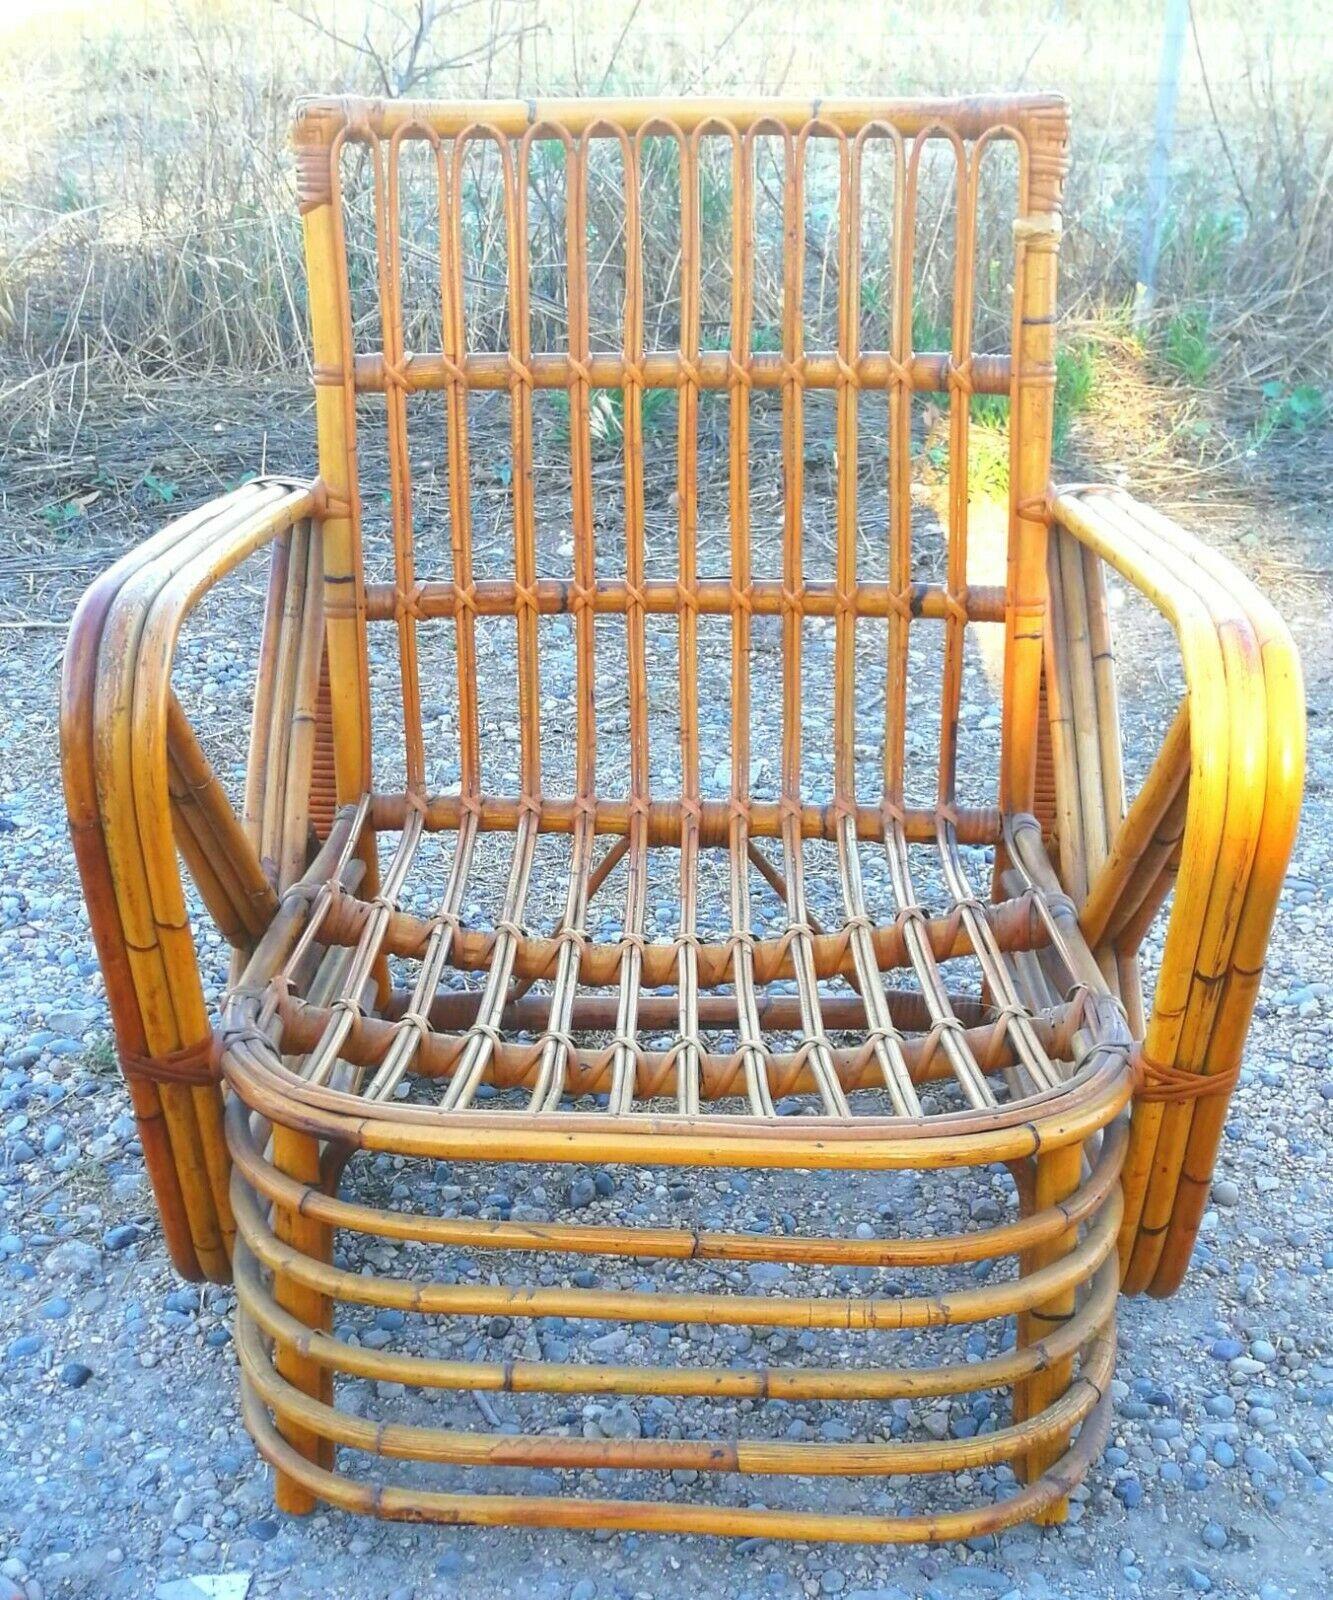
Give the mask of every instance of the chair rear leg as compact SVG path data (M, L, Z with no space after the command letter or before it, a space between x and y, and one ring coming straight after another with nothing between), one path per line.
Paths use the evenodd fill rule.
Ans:
M317 1189L326 1188L326 1176L321 1166L319 1142L315 1137L280 1126L274 1126L272 1151L274 1166L285 1175ZM275 1207L273 1225L276 1236L310 1261L332 1263L332 1228L281 1205ZM274 1273L274 1301L308 1328L328 1333L332 1327L332 1298L277 1271ZM333 1404L333 1375L327 1368L280 1340L275 1351L275 1365L281 1376L310 1397L329 1405ZM312 1464L331 1470L334 1456L333 1442L305 1427L283 1420L279 1428L290 1445ZM278 1508L293 1515L311 1512L316 1502L310 1491L283 1472L276 1473L275 1498Z
M1038 1211L1060 1203L1074 1193L1079 1184L1083 1152L1080 1144L1071 1144L1039 1155L1033 1164L1030 1191L1020 1184L1020 1195L1025 1211ZM1014 1385L1014 1421L1020 1422L1033 1417L1065 1393L1072 1379L1072 1358L1064 1358ZM1072 1287L1018 1317L1018 1344L1025 1348L1046 1336L1075 1312L1076 1292ZM1033 1483L1065 1454L1069 1443L1068 1434L1030 1448L1015 1462L1015 1470L1025 1483ZM1019 1267L1024 1277L1064 1257L1077 1244L1077 1228L1073 1228L1023 1253ZM1062 1497L1033 1519L1046 1526L1064 1522L1069 1502Z

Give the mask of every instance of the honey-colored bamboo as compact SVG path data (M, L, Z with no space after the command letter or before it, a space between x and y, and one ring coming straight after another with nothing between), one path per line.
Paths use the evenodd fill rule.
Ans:
M181 518L93 585L72 626L62 701L62 756L71 827L121 1055L172 1260L183 1275L235 1280L243 1415L289 1512L322 1502L385 1517L891 1542L978 1536L1026 1519L1055 1522L1108 1436L1116 1289L1174 1289L1197 1228L1295 824L1303 741L1298 666L1280 619L1224 561L1124 494L1050 488L1056 262L1069 118L1058 96L940 101L302 102L294 128L309 279L319 479L256 482ZM362 1153L423 1160L640 1164L665 1168L1012 1174L1017 1214L958 1234L861 1239L440 1215L413 1199L384 1210L355 1196ZM800 1444L748 1436L602 1440L426 1427L340 1404L347 1377L423 1390L850 1402L1007 1393L1011 1418L978 1437ZM981 1328L994 1347L921 1364L758 1368L466 1360L361 1345L341 1333L340 1305L437 1318L560 1316L646 1323L938 1333ZM241 819L235 817L170 682L179 628L206 591L264 545L272 549ZM936 1479L1008 1462L1021 1485L1002 1500L886 1516L656 1495L654 1473ZM1105 565L1146 593L1177 629L1188 691L1139 794L1126 806ZM929 1272L915 1290L770 1293L565 1283L569 1262L588 1258ZM1010 396L1012 512L1005 584L968 583L970 421L974 394ZM1000 143L1017 153L1014 319L1008 352L976 352L977 208ZM508 570L477 571L471 396L508 392ZM970 803L966 645L978 622L1005 626L998 804ZM913 347L924 168L935 149L951 172L949 349ZM427 1490L392 1474L396 1461L631 1474L627 1497ZM439 203L438 343L409 350L404 153L415 149ZM624 264L618 349L595 348L589 210L593 149L618 162ZM571 564L564 578L541 572L534 391L563 393ZM556 145L565 348L534 350L533 178ZM477 154L486 153L505 265L500 329L475 348L466 213ZM443 395L449 570L432 571L413 482L414 394ZM512 618L517 770L498 785L481 708L479 619ZM922 572L911 481L914 407L944 397L943 561ZM672 149L675 322L649 326L647 141ZM391 570L366 582L357 405L384 407ZM781 414L780 573L757 571L751 456L759 394ZM570 618L572 780L557 783L543 765L545 618ZM424 642L446 632L455 647L458 784L432 792ZM756 349L760 141L779 165L781 321L773 347ZM608 571L592 415L598 390L620 396L624 565ZM343 175L350 151L365 157L377 333L353 319ZM887 334L865 333L870 155L888 169ZM705 325L704 166L728 176L725 323ZM179 863L233 949L232 987L209 1020ZM832 396L831 572L813 572L812 509L822 491L806 450L820 391ZM829 202L837 329L807 327L808 208ZM650 620L674 642L669 694L679 726L667 783L652 760ZM702 396L726 409L725 547L703 518ZM913 770L917 646L939 661L939 746L928 786ZM675 396L671 506L651 504L645 395ZM859 648L873 637L884 650L881 770L866 782ZM601 618L624 636L628 753L597 698ZM863 461L873 392L885 396L883 525L868 524ZM829 724L810 726L811 631L831 624ZM533 929L545 834L563 839L555 928ZM1161 973L1146 995L1136 966L1140 940L1174 890ZM395 728L372 719L372 638L396 664ZM435 1264L451 1249L544 1266L462 1279ZM726 628L729 682L719 692L704 673L710 617ZM781 662L757 685L755 619L774 618ZM710 852L726 866L724 931L705 915ZM675 926L663 934L654 870L671 853ZM780 710L770 749L754 749L761 690ZM727 696L728 746L718 752L706 694ZM380 781L381 739L401 741L402 779ZM369 1243L374 1270L345 1266L335 1241ZM832 792L811 792L810 757L827 757ZM807 174L818 151L832 155L827 194ZM494 879L495 918L475 916L483 876ZM708 784L720 752L730 764L724 795ZM755 884L782 916L758 925ZM755 794L762 759L778 790Z

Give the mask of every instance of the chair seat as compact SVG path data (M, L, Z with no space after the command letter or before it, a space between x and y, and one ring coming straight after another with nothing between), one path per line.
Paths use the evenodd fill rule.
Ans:
M736 834L721 846L650 851L642 829L602 834L567 823L567 808L533 811L512 831L485 831L480 806L453 828L429 829L430 808L406 808L373 893L364 863L374 819L392 807L372 795L340 813L310 870L284 894L276 920L224 1007L224 1069L251 1105L304 1102L331 1138L347 1116L437 1140L451 1129L479 1156L476 1137L489 1130L498 1156L521 1130L535 1155L615 1139L628 1160L657 1142L684 1141L672 1160L694 1160L701 1137L716 1161L728 1140L736 1162L798 1165L802 1147L847 1145L847 1165L877 1146L876 1164L896 1164L891 1147L928 1135L958 1139L1010 1129L1013 1156L1032 1153L1034 1118L1066 1117L1079 1105L1104 1122L1108 1097L1125 1095L1131 1041L1122 1010L1101 979L1031 817L994 819L990 829L1006 860L993 902L973 882L991 871L987 845L961 845L950 825L907 850L905 830L891 819L828 818L823 843ZM654 922L643 909L649 856L690 857L688 892ZM470 902L476 877L487 879L482 840L508 889L493 918ZM522 919L523 908L542 898L567 910L546 932ZM751 877L771 887L775 912L755 927L749 898ZM732 887L701 910L700 887L713 859ZM562 881L539 885L544 843L563 846ZM625 862L626 889L614 894L609 880Z

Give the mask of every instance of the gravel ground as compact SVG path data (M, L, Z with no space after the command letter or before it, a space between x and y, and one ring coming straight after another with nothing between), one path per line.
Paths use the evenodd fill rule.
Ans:
M232 1574L228 1597L534 1595L553 1600L669 1595L902 1597L1144 1595L1321 1596L1333 1590L1333 1347L1333 1224L1324 1174L1333 1156L1333 962L1327 908L1333 861L1329 524L1327 509L1267 503L1260 520L1234 504L1174 508L1252 572L1280 600L1302 649L1309 681L1311 754L1306 811L1201 1244L1186 1287L1170 1302L1124 1302L1112 1441L1061 1527L926 1551L383 1525L323 1512L293 1520L273 1512L270 1478L239 1423L229 1290L180 1284L168 1269L126 1097L109 1046L104 999L64 828L54 733L61 634L40 625L1 631L0 828L0 1298L0 1600L159 1595L194 1600L187 1576ZM926 1210L907 1179L834 1178L812 1187L725 1176L691 1188L659 1173L593 1172L587 1220L702 1217L734 1227L764 1226L798 1202L822 1230L955 1225L977 1195L931 1189ZM67 538L61 563L6 566L0 616L57 619L105 551L163 518L141 487L122 490ZM182 699L224 717L247 690L233 647L256 617L259 571L231 599L206 608L182 665ZM439 1209L543 1215L564 1201L569 1171L435 1171ZM584 1342L596 1356L642 1360L675 1333L569 1324L453 1329L450 1345L516 1356L535 1337L549 1357ZM1173 690L1155 666L1161 631L1127 606L1120 639L1131 769L1141 772ZM189 502L229 476L206 431L166 438L164 409L137 424L160 431L143 459L175 461ZM583 1409L568 1420L586 1432L689 1431L710 1419L662 1403ZM19 470L7 489L22 552L50 548ZM718 1329L688 1340L690 1361L723 1363L745 1353L747 1333ZM839 1437L825 1407L792 1407L779 1421L788 1437ZM422 1349L388 1315L356 1326L364 1341ZM497 1403L486 1420L468 1401L456 1413L462 1425L504 1426L527 1414ZM387 1198L410 1177L384 1161L363 1179ZM243 432L260 411L222 400L218 413ZM662 1495L688 1497L694 1486L682 1475ZM235 777L238 749L220 749L222 769ZM397 1414L398 1396L380 1393L376 1411ZM963 1432L958 1414L944 1414L940 1431ZM110 454L111 420L93 431Z

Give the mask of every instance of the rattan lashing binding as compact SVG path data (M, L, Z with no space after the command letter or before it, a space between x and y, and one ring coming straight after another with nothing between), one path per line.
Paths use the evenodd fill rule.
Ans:
M1056 257L1068 127L1063 101L1041 95L945 102L555 102L541 106L309 101L297 116L299 194L310 272L319 481L256 483L176 523L89 591L68 652L63 725L66 795L124 1063L174 1261L188 1275L235 1276L245 1417L291 1511L318 1499L387 1516L878 1540L958 1537L1060 1512L1106 1436L1116 1282L1166 1293L1188 1256L1294 827L1300 772L1299 674L1273 611L1224 563L1124 496L1049 489ZM959 1232L853 1239L669 1224L525 1222L359 1198L361 1152L398 1159L748 1169L947 1174L1003 1165L1017 1189L1019 1214ZM543 1316L912 1338L917 1358L709 1367L451 1355L415 1331ZM273 548L243 819L234 818L168 682L177 630L204 591L267 541ZM1104 564L1145 591L1177 628L1189 691L1139 795L1125 808ZM860 1443L756 1437L748 1403L901 1405L1008 1390L1011 1417L940 1440L871 1427ZM1012 518L1005 580L968 571L969 419L977 393L1010 397ZM1005 354L972 349L980 190L998 148L1017 152L1013 325ZM923 163L933 148L952 160L955 229L949 350L914 347L914 247ZM669 1396L741 1407L707 1439L570 1437L540 1396ZM820 1478L822 1504L719 1504L696 1490L615 1499L577 1475L537 1494L504 1475L530 1468ZM520 1435L352 1414L340 1386L371 1379L444 1395L472 1389L538 1397ZM780 1262L817 1280L799 1295L564 1285L572 1261L589 1256L694 1271ZM991 804L959 788L969 637L1003 624L1001 748ZM440 225L436 349L409 350L403 161L415 148L433 173ZM645 166L655 140L674 149L679 288L668 337L646 325ZM597 144L616 153L623 241L615 350L594 341L588 188ZM475 151L489 152L506 267L490 345L474 348L466 290ZM806 167L818 146L835 155L830 347L807 347ZM946 439L940 559L922 569L910 478L914 396L943 395ZM509 405L508 540L502 562L474 507L473 406L490 393ZM767 143L780 175L780 348L756 349L758 161ZM442 396L449 547L443 571L414 494L412 405ZM563 394L571 558L553 571L549 510L534 483L537 396ZM886 348L863 347L866 162L889 152ZM534 349L532 174L541 153L567 316L558 348ZM232 989L210 1033L172 840L235 953ZM494 783L481 648L497 618L511 627L517 784ZM452 788L435 783L422 696L424 651L438 631L452 638L458 769ZM645 396L675 392L670 573L650 546ZM823 392L833 401L832 571L818 569L807 534L821 493L806 460L805 414ZM551 627L573 635L572 768L553 777L543 739ZM704 178L725 175L726 348L705 348ZM922 715L912 661L923 630L940 643L934 798L909 773L908 732ZM344 176L357 151L367 165L376 317L353 310ZM765 565L751 460L766 404L779 410L782 521L774 571ZM381 407L386 438L387 571L369 572L371 497L356 442L364 405ZM618 395L621 476L612 541L593 452L593 396ZM884 521L867 526L859 463L869 396L884 397ZM773 746L755 751L756 651L771 626L782 666ZM658 629L671 629L676 759L663 779L654 722ZM403 1340L375 1350L335 1329L334 1306L403 1311ZM1136 949L1183 866L1155 995L1144 1000ZM387 655L400 685L401 772L387 784L376 675ZM811 780L810 672L829 681L828 784ZM701 405L725 404L726 485L700 472ZM628 703L622 744L598 699L609 622ZM883 705L867 766L861 648L883 644ZM835 1479L905 1478L897 1506L853 1506ZM472 1282L421 1255L462 1249L496 1262L499 1282ZM944 1474L972 1486L956 1509L912 1488ZM929 1342L966 1328L983 1340L963 1362ZM380 1477L385 1457L426 1464L443 1478ZM673 926L661 926L662 856L674 883ZM723 783L710 710L729 712ZM865 1294L819 1273L879 1273Z

